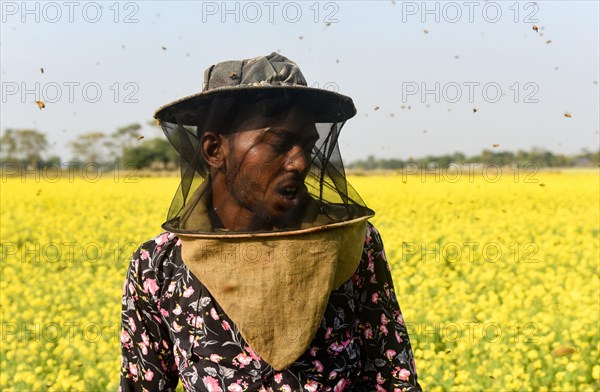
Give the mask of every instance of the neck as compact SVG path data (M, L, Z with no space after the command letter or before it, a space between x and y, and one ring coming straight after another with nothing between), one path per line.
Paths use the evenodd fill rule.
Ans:
M226 186L223 181L212 181L212 190L210 198L209 215L215 214L217 219L211 219L214 228L216 228L214 221L218 221L225 229L238 232L243 231L267 231L273 229L273 225L266 220L256 215L254 212L243 206L229 193Z

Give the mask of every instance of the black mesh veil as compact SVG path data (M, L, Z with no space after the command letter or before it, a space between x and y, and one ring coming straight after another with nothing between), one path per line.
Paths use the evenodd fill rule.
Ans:
M210 170L201 153L201 141L204 132L208 130L227 135L235 134L237 126L243 118L252 112L259 111L266 119L277 115L295 106L301 106L317 112L319 103L313 99L309 99L299 94L291 94L284 89L274 89L266 93L254 92L250 94L221 94L187 109L183 108L174 113L170 113L169 122L165 118L157 117L167 138L180 155L181 181L170 206L166 221L163 225L164 229L175 233L212 235L223 231L216 230L210 219L199 215L210 215L211 183ZM345 121L336 122L315 122L318 139L310 152L310 166L304 182L304 200L299 208L298 219L283 225L274 225L273 230L284 231L313 228L352 220L373 215L373 211L368 208L359 195L349 183L346 177L338 145L338 140ZM191 111L205 113L201 116L191 115ZM190 118L194 118L193 124Z

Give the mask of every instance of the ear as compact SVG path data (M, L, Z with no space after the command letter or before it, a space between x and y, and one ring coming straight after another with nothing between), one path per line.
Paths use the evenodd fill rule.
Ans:
M211 169L220 170L224 167L228 150L228 140L224 136L211 131L205 131L201 139L201 152L205 161Z

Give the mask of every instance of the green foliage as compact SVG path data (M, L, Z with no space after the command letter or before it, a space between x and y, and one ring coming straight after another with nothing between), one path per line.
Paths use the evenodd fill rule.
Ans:
M24 163L33 167L37 167L38 163L42 160L42 154L48 149L48 142L45 134L33 129L7 129L0 138L0 160L3 162L20 163Z
M530 151L520 150L516 152L483 150L480 154L469 157L459 152L438 156L429 155L423 158L402 160L398 159L380 159L370 156L365 160L358 160L346 166L350 169L367 170L399 170L409 167L414 168L415 166L421 169L434 168L446 169L451 166L475 164L495 164L500 166L519 165L534 165L538 167L555 167L596 166L600 161L600 150L594 152L584 149L579 155L567 156L535 148Z
M124 148L122 157L122 161L125 166L132 166L138 169L150 167L153 164L158 162L165 167L176 164L178 161L178 157L177 153L167 140L160 138L155 138L141 142L138 146Z

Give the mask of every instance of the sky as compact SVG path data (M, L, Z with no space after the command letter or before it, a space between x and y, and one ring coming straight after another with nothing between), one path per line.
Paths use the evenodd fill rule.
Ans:
M41 2L1 1L2 19L0 40L2 97L0 113L0 130L33 128L47 134L51 151L65 160L73 158L67 142L89 131L111 132L124 125L137 122L147 124L158 107L201 90L204 69L220 61L255 57L278 51L299 65L310 86L331 89L352 97L359 113L345 124L339 143L345 162L369 157L406 159L457 152L472 155L487 149L509 151L536 147L567 155L600 148L599 83L600 14L598 1L462 1L453 2L389 1L272 1L238 2L206 1ZM147 137L161 136L161 130L144 124L141 134ZM40 110L35 101L42 100L47 106Z

